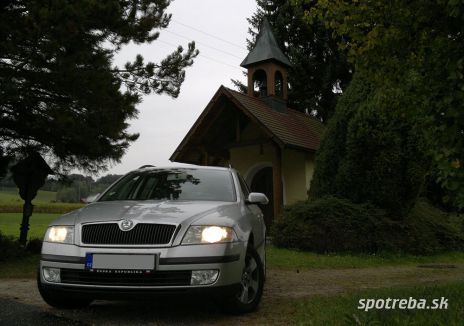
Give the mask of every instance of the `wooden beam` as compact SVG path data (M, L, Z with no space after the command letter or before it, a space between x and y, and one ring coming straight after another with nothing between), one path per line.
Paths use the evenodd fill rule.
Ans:
M282 186L282 161L281 148L275 144L275 163L273 167L273 177L274 207L274 219L277 220L281 218L281 214L283 198L282 193L283 195Z

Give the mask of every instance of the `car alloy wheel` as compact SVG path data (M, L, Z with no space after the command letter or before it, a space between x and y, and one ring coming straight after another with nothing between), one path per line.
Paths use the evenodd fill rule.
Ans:
M235 293L223 301L225 310L233 314L241 314L251 312L255 310L260 302L264 286L264 271L262 262L260 256L254 248L250 247L246 250L245 261L245 265L243 269L241 280Z
M241 291L238 295L239 301L243 304L250 304L255 300L259 290L260 284L260 273L256 259L249 251L245 258L245 266L242 274L241 283Z

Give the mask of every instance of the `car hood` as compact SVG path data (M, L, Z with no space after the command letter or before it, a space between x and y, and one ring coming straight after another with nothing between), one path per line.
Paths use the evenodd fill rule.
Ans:
M97 202L90 204L79 210L75 216L74 223L82 223L112 221L124 219L135 219L139 223L157 223L180 224L191 224L196 220L210 214L219 215L223 215L224 211L228 211L234 207L237 203L225 202L199 201L107 201L103 202Z

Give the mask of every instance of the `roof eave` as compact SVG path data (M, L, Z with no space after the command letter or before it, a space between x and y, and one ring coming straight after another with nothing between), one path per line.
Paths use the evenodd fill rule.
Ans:
M223 85L221 85L200 115L189 130L168 160L172 162L176 162L176 160L184 148L185 145L191 137L195 132L205 117L222 94L224 94L226 89Z
M257 61L252 62L248 63L246 61L247 58L246 57L240 65L242 67L246 69L251 66L266 62L275 62L284 66L291 69L292 65L290 62L291 61L286 62L279 60L275 58L268 58Z

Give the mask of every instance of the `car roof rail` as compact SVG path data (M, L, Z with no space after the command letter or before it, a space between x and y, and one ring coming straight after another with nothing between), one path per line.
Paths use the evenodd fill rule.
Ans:
M149 165L144 165L138 168L139 169L141 169L149 167L154 167L156 166L152 165L147 164Z

